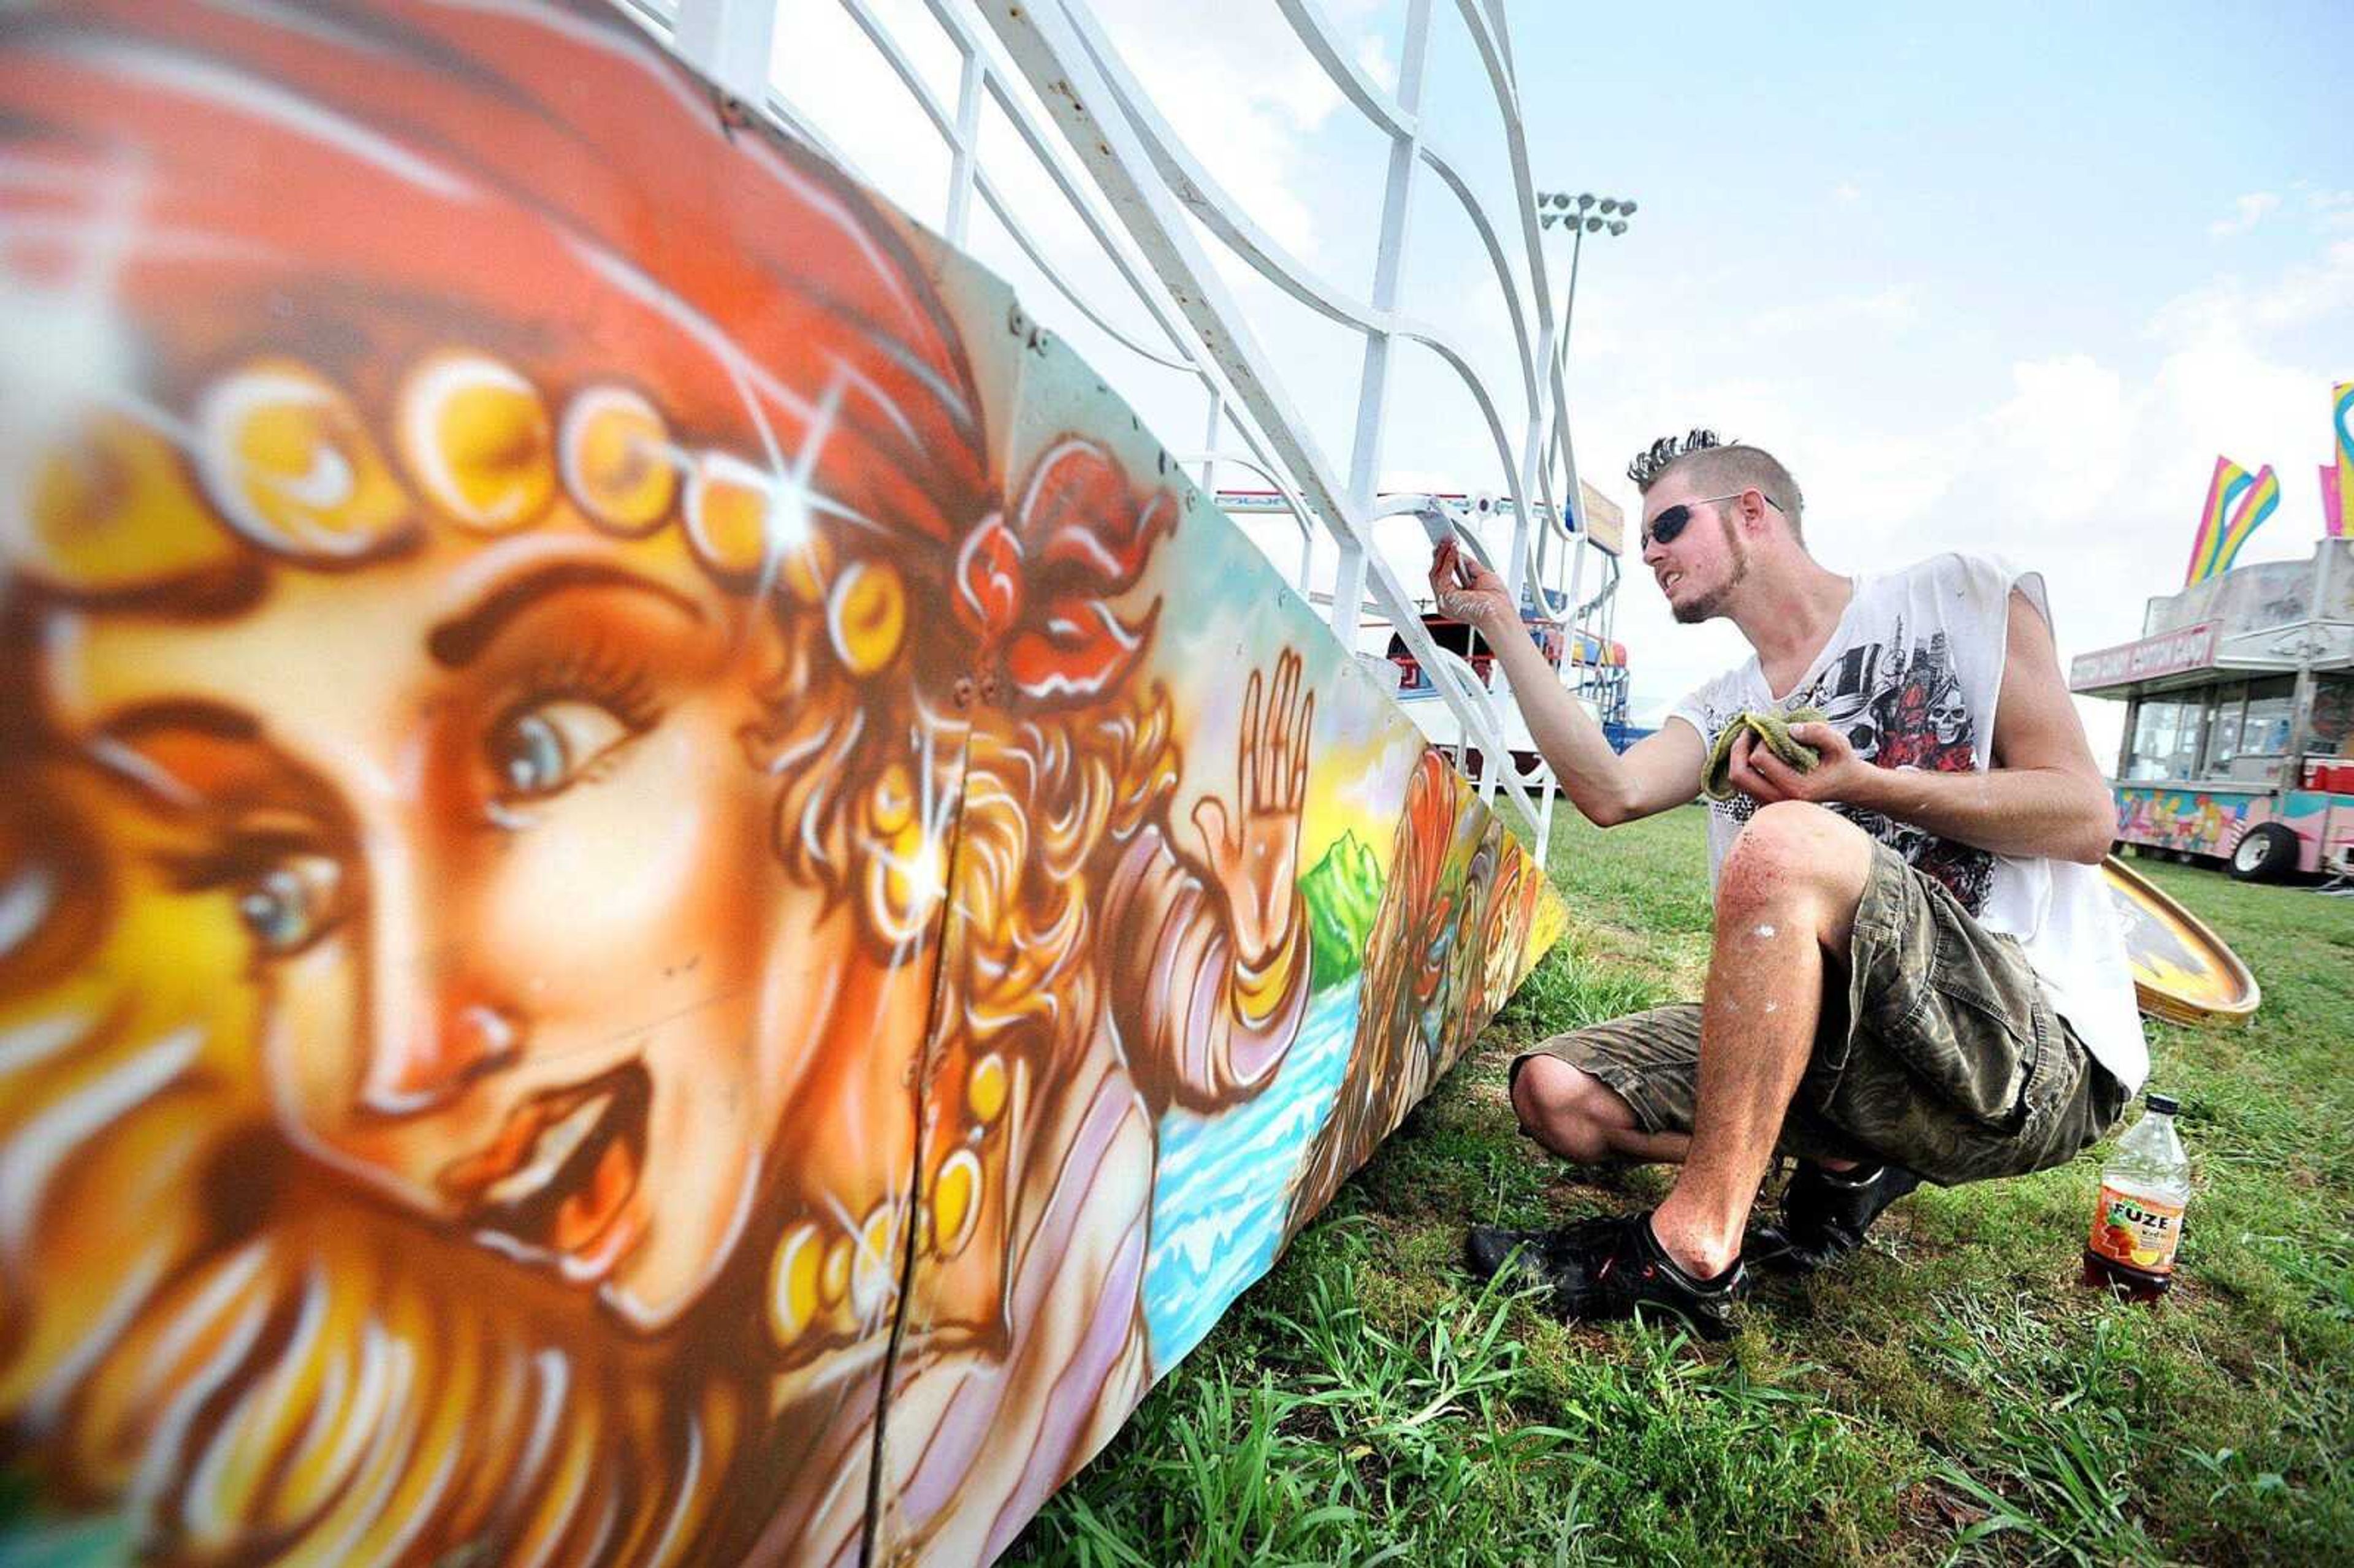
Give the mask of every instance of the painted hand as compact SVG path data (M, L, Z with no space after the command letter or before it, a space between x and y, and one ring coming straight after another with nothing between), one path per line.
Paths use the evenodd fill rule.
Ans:
M1858 803L1882 771L1858 757L1844 733L1833 725L1817 722L1792 725L1788 732L1791 738L1819 752L1817 766L1801 773L1751 734L1744 734L1734 745L1728 778L1734 787L1763 804L1784 800Z
M1500 576L1464 552L1457 542L1450 540L1436 546L1429 578L1438 612L1486 631L1517 620L1507 585Z
M1231 820L1226 803L1214 796L1205 797L1192 813L1211 877L1225 899L1237 954L1246 965L1263 965L1292 935L1299 835L1315 704L1313 692L1301 689L1302 660L1288 650L1280 656L1271 686L1254 670L1247 683L1238 745L1237 815Z

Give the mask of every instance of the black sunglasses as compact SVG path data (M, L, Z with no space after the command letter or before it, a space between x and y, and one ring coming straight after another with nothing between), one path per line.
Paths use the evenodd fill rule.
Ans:
M1714 504L1737 498L1747 491L1675 505L1661 511L1641 532L1640 547L1646 549L1654 542L1663 546L1672 544L1690 523L1695 507ZM1781 510L1778 504L1760 492L1761 500L1777 511Z

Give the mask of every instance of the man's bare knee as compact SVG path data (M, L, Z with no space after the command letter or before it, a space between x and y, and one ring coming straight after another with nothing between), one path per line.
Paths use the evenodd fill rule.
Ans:
M1716 897L1720 922L1776 906L1811 905L1821 935L1845 931L1871 871L1871 841L1861 831L1826 808L1800 801L1779 801L1759 807L1730 848L1720 876Z
M1727 853L1722 875L1727 881L1739 875L1744 882L1761 882L1781 886L1805 880L1826 849L1842 832L1861 832L1824 807L1800 801L1777 801L1759 807L1741 830Z
M1578 1163L1600 1163L1617 1157L1610 1133L1634 1128L1632 1110L1617 1096L1592 1075L1555 1057L1538 1055L1523 1060L1511 1087L1513 1107L1522 1130L1554 1153Z

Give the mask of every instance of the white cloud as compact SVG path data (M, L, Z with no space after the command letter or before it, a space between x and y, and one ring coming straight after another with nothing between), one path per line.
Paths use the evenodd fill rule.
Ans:
M1861 187L1853 183L1843 181L1833 188L1832 195L1835 200L1844 204L1851 204L1861 200L1864 194Z
M2315 191L2308 196L2307 209L2317 225L2326 231L2339 232L2354 230L2354 191Z
M1356 57L1356 64L1372 79L1386 90L1394 92L1398 80L1398 64L1390 56L1387 40L1380 35L1368 35L1361 39Z
M2227 238L2248 233L2268 214L2280 207L2280 196L2274 193L2264 192L2243 195L2235 201L2233 217L2213 221L2209 227L2211 236Z

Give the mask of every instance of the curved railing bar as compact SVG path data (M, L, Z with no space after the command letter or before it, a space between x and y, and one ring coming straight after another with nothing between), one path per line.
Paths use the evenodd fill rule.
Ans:
M1469 387L1497 445L1500 465L1521 513L1533 520L1541 515L1531 505L1493 400L1462 348L1433 323L1378 311L1315 281L1312 275L1239 211L1238 207L1178 143L1173 132L1129 75L1087 15L1074 8L1066 13L1096 69L1111 89L1115 104L1135 132L1153 167L1186 208L1266 278L1299 302L1342 325L1368 332L1384 332L1421 344L1449 364ZM1538 390L1524 344L1523 360L1532 403ZM1525 552L1524 570L1533 568L1533 555Z
M1181 465L1204 462L1224 463L1242 467L1273 485L1295 524L1305 537L1313 540L1314 521L1304 501L1284 477L1271 466L1230 450L1209 450L1194 452L1170 454L1170 461Z
M982 81L1006 119L1076 212L1155 323L1191 363L1182 366L1148 350L1114 328L1046 266L995 196L989 197L992 208L1023 248L1090 321L1140 356L1172 368L1182 368L1198 376L1219 400L1219 405L1254 455L1253 460L1220 456L1219 461L1237 461L1282 486L1297 518L1311 515L1303 498L1274 477L1282 466L1260 429L1248 402L1241 397L1179 314L1172 317L1158 290L1150 286L1074 180L1067 175L1051 145L1036 132L1028 111L1008 90L1009 74L991 54L984 37L970 31L949 0L927 0L928 9L958 48L978 55L983 61ZM1307 588L1303 563L1302 592Z
M1489 27L1497 40L1499 50L1505 68L1512 81L1517 97L1517 69L1513 56L1509 24L1500 0L1485 0Z
M1540 366L1519 289L1494 223L1449 156L1440 150L1426 129L1417 145L1421 161L1437 174L1461 204L1486 249L1508 308L1526 399L1532 409L1539 404L1541 378L1552 367ZM1369 117L1394 135L1412 134L1417 121L1365 78L1345 51L1314 0L1277 0L1277 5L1305 48L1338 89ZM1553 504L1550 472L1540 471L1540 495L1547 504L1532 514L1541 526L1551 526L1565 540L1574 536L1567 510ZM1541 299L1540 318L1550 319L1543 302L1544 275L1540 256L1532 258L1532 277ZM1560 387L1554 386L1554 411L1561 410ZM1509 39L1506 36L1504 60L1509 69ZM1549 450L1543 468L1551 467Z
M1368 332L1386 332L1424 345L1450 365L1468 386L1497 446L1500 466L1522 515L1539 517L1523 490L1511 446L1491 397L1462 348L1433 323L1382 312L1322 285L1250 220L1180 143L1172 129L1120 63L1089 17L1078 9L1066 11L1094 66L1112 90L1115 104L1135 131L1154 168L1185 207L1253 267L1294 299L1342 325ZM1523 338L1523 366L1532 403L1538 394L1533 369ZM1534 568L1533 554L1524 551L1524 571Z
M1452 534L1471 554L1479 565L1490 570L1498 570L1496 563L1480 537L1435 497L1425 494L1404 493L1385 497L1376 503L1369 522L1384 522L1401 515L1421 515L1435 509L1446 521Z
M1275 5L1335 86L1363 113L1396 139L1414 135L1421 116L1408 112L1388 93L1367 77L1338 42L1338 38L1314 0L1275 0Z
M1184 360L1173 359L1143 346L1091 304L1035 245L976 159L973 172L974 186L1027 258L1085 318L1123 347L1150 362L1187 375L1199 376L1198 367ZM893 36L864 0L839 0L840 4L885 59L945 143L953 149L960 140L957 124L928 85L900 51Z
M842 6L883 56L911 96L932 122L942 140L953 150L959 140L955 119L935 99L929 86L899 50L888 29L876 18L864 0L838 0Z
M1082 9L1067 13L1092 60L1111 89L1116 105L1137 131L1149 159L1163 181L1192 215L1264 277L1302 305L1349 329L1371 332L1394 332L1396 323L1373 304L1320 279L1243 212L1240 206L1189 153Z
M1533 407L1540 392L1535 347L1531 340L1524 309L1500 237L1485 209L1455 166L1426 140L1421 150L1423 160L1458 196L1487 250L1507 303L1522 376L1524 395Z
M1348 55L1314 0L1275 0L1301 43L1336 87L1363 112L1394 136L1413 136L1419 122L1366 77ZM1449 157L1441 153L1426 127L1417 146L1420 159L1442 178L1464 207L1489 253L1509 307L1527 396L1533 401L1539 387L1533 352L1520 296L1491 220Z
M1540 340L1549 346L1554 340L1554 325L1543 260L1525 131L1519 111L1520 98L1507 44L1499 43L1503 27L1490 26L1490 14L1478 0L1458 0L1458 5L1499 102L1505 110L1502 120L1530 275L1534 284ZM1564 491L1564 511L1581 504L1574 448L1567 424L1564 380L1556 355L1547 368L1566 481Z
M1483 752L1482 782L1492 786L1498 772L1514 775L1516 783L1522 783L1509 745L1496 723L1495 700L1497 694L1480 683L1476 672L1461 656L1433 643L1434 659L1424 665L1453 685L1457 703L1448 704L1461 730L1458 745L1467 745L1476 738ZM1468 759L1458 758L1458 768Z
M1112 88L1117 105L1136 130L1154 168L1189 210L1257 271L1295 300L1343 327L1368 332L1386 332L1422 344L1452 366L1470 388L1498 447L1500 464L1522 514L1543 527L1549 513L1565 538L1572 531L1557 522L1568 509L1531 505L1494 404L1460 346L1431 323L1387 314L1321 281L1255 224L1187 151L1083 10L1066 12L1092 62ZM1493 224L1449 160L1425 146L1423 156L1458 195L1485 242L1510 306L1526 397L1532 408L1540 398L1537 369L1516 287ZM1521 152L1515 176L1527 186L1525 140L1512 138ZM1322 36L1320 48L1305 34L1302 40L1321 56L1336 53L1329 36ZM1524 230L1533 235L1532 206L1522 214ZM1551 314L1540 288L1538 307L1541 322ZM1542 255L1532 257L1532 277L1543 279ZM1524 569L1533 573L1534 556L1524 553ZM1303 16L1300 19L1312 27L1318 19Z
M846 174L870 189L878 188L858 163L821 132L814 124L792 108L789 101L772 89L767 95L765 106L768 113L797 138L804 142Z
M1015 219L987 172L975 168L975 188L1027 258L1087 320L1123 347L1144 360L1189 376L1201 376L1199 366L1157 353L1142 344L1096 310L1033 242L1023 226Z
M1184 333L1164 312L1085 197L1004 87L1001 72L984 56L984 80L1002 111L1097 243L1181 354L1189 354ZM1024 254L1085 318L1123 347L1149 362L1196 377L1224 398L1232 415L1243 413L1231 387L1199 358L1174 359L1148 348L1097 311L1034 244L988 174L975 164L975 187ZM953 149L959 138L953 122L864 0L839 0L847 13L884 58L942 138ZM1235 417L1234 424L1258 456L1257 461L1217 453L1218 461L1235 461L1277 483L1303 532L1310 530L1305 501L1274 474L1264 441L1246 419ZM770 108L779 121L838 164L872 185L856 165L782 99L771 94ZM959 48L980 51L982 43L945 9L944 0L930 0L934 16Z
M1139 177L1152 160L1135 124L1113 103L1102 112L1114 90L1065 4L1055 0L979 0L981 11L1062 132L1066 141L1150 257L1212 359L1220 365L1302 489L1304 498L1344 547L1357 550L1376 596L1417 658L1435 648L1402 586L1378 552L1367 550L1364 528L1344 499L1345 491L1271 370L1271 363L1185 218L1190 210L1172 191ZM1534 832L1537 816L1525 790L1515 780L1505 794L1512 812Z
M1419 343L1439 355L1456 370L1470 392L1496 445L1499 461L1515 505L1525 515L1535 517L1522 491L1520 473L1512 460L1511 446L1490 393L1459 349L1445 340L1411 332L1399 334ZM1523 539L1522 566L1526 582L1536 582L1533 533ZM1548 612L1545 619L1558 622Z
M1107 225L1066 172L1050 146L1031 123L1031 116L1006 88L1006 76L995 59L989 58L981 37L972 33L946 0L927 0L928 10L959 48L982 53L984 59L983 83L1005 118L1075 211L1096 241L1179 354L1191 360L1193 371L1216 385L1197 341L1180 323L1182 317L1170 314L1158 291L1145 281L1146 273L1140 273Z

